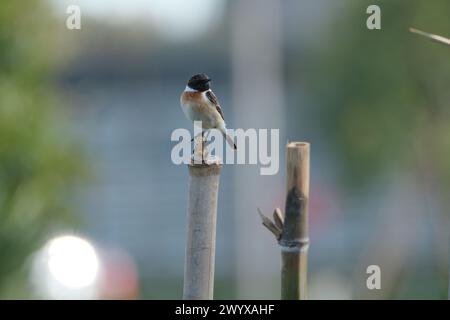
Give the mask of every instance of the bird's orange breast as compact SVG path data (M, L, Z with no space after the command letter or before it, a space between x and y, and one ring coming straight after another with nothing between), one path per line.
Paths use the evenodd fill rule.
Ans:
M190 104L194 102L195 103L201 103L202 99L201 93L199 92L183 92L181 96L181 103L184 105Z
M209 101L204 97L203 93L199 92L184 92L181 96L181 104L183 107L192 109L192 111L197 112L203 112L208 113L215 109L211 107Z

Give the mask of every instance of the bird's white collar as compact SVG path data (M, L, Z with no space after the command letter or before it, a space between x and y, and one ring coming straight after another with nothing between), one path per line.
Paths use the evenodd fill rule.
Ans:
M187 85L184 91L187 92L198 92L198 91L192 88Z

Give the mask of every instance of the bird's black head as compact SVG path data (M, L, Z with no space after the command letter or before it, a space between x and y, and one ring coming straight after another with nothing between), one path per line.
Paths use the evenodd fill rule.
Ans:
M206 91L210 89L209 83L211 80L207 75L202 73L203 74L197 74L191 77L188 82L188 86L193 89L201 92Z

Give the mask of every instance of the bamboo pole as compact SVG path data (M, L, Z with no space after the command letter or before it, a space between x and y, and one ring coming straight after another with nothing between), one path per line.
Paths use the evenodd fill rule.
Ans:
M310 144L301 142L299 143L294 142L288 144L286 157L287 167L287 195L285 207L285 213L283 233L279 242L282 252L282 269L281 274L282 280L282 299L307 299L307 266L309 239L307 202L309 197L309 156Z
M309 241L308 219L309 175L310 144L305 142L292 142L287 144L286 148L287 192L284 219L279 208L275 209L273 216L274 222L260 213L263 224L270 231L274 234L280 246L282 259L281 274L281 298L284 300L303 300L307 298L307 268Z
M215 252L216 230L217 205L219 182L221 167L220 162L206 160L206 163L197 164L193 162L188 165L189 171L189 193L187 217L187 239L185 257L183 299L188 300L200 300L213 299L214 279Z
M450 46L450 39L437 35L424 32L420 30L412 28L409 28L410 32L417 34L426 38L432 41L446 45L446 46Z

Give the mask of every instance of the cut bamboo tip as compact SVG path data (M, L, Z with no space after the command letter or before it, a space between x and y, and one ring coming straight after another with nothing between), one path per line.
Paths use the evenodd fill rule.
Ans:
M189 170L192 175L198 176L202 176L219 175L222 167L223 166L219 163L206 163L200 164L190 163L189 165L188 163Z
M311 143L305 142L288 142L287 144L287 148L305 148L305 147L309 148L310 144Z

